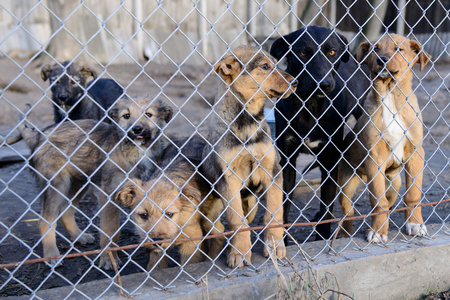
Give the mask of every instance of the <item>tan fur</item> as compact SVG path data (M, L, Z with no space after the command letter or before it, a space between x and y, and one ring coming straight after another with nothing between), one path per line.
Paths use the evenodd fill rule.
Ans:
M174 242L165 242L159 245L149 245L150 257L147 270L164 268L168 266L168 256L171 248L178 246L181 259L181 265L199 262L205 259L202 252L207 253L210 259L215 259L222 250L224 237L215 238L207 242L201 240L182 242L176 241L176 239L196 238L203 237L208 234L224 233L224 227L220 221L220 214L223 209L222 203L214 200L212 196L202 191L198 184L198 176L191 164L182 159L171 164L169 168L164 171L164 175L146 182L138 180L128 184L118 193L117 198L123 205L132 209L131 215L136 225L137 230L142 240L147 241L162 239L175 240Z
M276 60L264 51L249 47L239 47L216 64L214 71L220 75L221 81L215 107L215 113L210 125L209 141L213 148L206 147L204 151L203 173L214 186L217 196L221 198L226 208L226 218L230 231L248 227L256 212L257 199L252 194L244 198L241 193L245 188L259 187L252 192L259 196L265 196L267 210L264 217L264 225L271 225L282 224L282 178L276 152L270 137L270 131L263 114L264 102L268 99L276 97L287 98L295 89L296 83L295 78L275 67ZM228 267L238 267L251 262L251 248L250 231L234 234L227 255ZM285 256L285 248L283 240L283 228L265 230L265 241L266 247L263 254L268 257L270 248L276 249L275 253L280 259Z
M372 44L366 43L361 44L357 51L357 59L369 66L373 83L372 88L364 103L365 114L359 118L353 131L358 134L350 133L346 138L346 144L350 146L339 166L339 178L338 183L342 188L339 198L344 216L352 217L354 213L351 202L352 197L361 179L368 182L371 204L374 212L388 211L395 201L401 184L400 173L403 163L405 167L406 191L404 201L407 206L414 206L420 203L424 161L422 118L416 97L412 89L412 68L415 63L419 63L421 71L429 59L429 55L421 49L419 43L394 34L387 34L380 38ZM370 242L387 242L388 224L387 214L372 217L371 229L367 233L367 237ZM425 235L426 231L420 208L416 208L405 212L405 217L407 221L407 233L413 235ZM344 236L353 234L352 221L345 221L344 226ZM387 64L380 63L377 59L385 59Z
M113 124L102 123L92 120L80 120L56 124L41 133L24 125L20 127L21 134L32 151L31 165L37 172L37 176L43 189L42 219L39 223L45 257L59 256L55 233L57 220L60 219L63 225L70 235L72 240L84 243L93 242L93 236L87 233L82 233L74 219L74 208L92 183L92 187L96 189L100 202L100 227L102 231L100 244L104 248L111 244L116 244L119 236L119 209L107 199L120 187L127 176L136 173L143 173L152 168L152 160L156 160L165 146L165 142L160 133L161 129L172 116L172 109L161 102L143 98L135 99L121 98L111 110L110 115ZM108 269L112 267L108 254L103 253L99 265ZM142 127L142 133L138 135L133 134L137 127Z

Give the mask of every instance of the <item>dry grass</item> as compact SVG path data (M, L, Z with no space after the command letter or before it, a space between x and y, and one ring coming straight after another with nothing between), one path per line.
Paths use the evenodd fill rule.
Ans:
M329 297L329 293L337 294L337 299L354 299L349 295L339 290L339 286L335 276L330 273L326 273L321 276L319 276L312 267L307 256L293 237L285 229L285 232L289 237L297 246L308 265L308 269L301 271L297 270L293 263L287 258L285 258L289 266L294 271L293 275L286 275L280 270L276 256L271 251L271 259L276 270L277 270L278 282L278 290L277 294L272 295L266 299L294 299L298 300L319 299L326 299L325 296Z

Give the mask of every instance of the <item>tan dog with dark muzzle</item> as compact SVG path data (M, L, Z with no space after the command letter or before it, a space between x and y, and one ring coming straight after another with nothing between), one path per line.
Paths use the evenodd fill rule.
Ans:
M429 60L429 56L417 42L395 34L386 34L373 43L362 43L357 50L357 60L369 66L373 86L364 103L365 113L359 118L353 131L345 139L347 150L344 157L339 166L338 185L342 188L339 198L343 213L347 217L354 216L354 211L351 201L352 196L361 180L368 182L371 205L374 212L388 211L393 205L398 195L401 184L400 171L405 168L406 192L403 199L406 206L414 206L420 203L424 162L424 151L422 145L423 133L421 112L412 88L412 68L415 63L419 63L421 71ZM372 242L387 242L388 222L387 214L381 214L372 217L371 227L367 232L367 241ZM421 208L417 207L411 210L405 210L406 230L407 235L422 236L426 235L427 231L422 219ZM349 235L353 234L352 221L345 221L343 235Z
M220 77L220 85L210 126L208 145L203 152L202 172L214 188L216 197L222 200L226 208L226 218L230 230L237 230L248 227L248 221L252 219L257 208L256 197L264 197L266 201L266 212L264 218L264 224L269 226L283 223L282 216L283 187L281 169L268 126L264 117L264 102L271 98L286 98L295 90L297 83L294 77L275 67L276 60L265 51L249 47L239 47L216 64L214 70ZM250 230L233 234L227 254L228 266L234 268L251 262L251 247ZM283 237L283 228L266 228L264 234L265 249L263 254L267 257L271 247L279 258L283 258L286 253Z

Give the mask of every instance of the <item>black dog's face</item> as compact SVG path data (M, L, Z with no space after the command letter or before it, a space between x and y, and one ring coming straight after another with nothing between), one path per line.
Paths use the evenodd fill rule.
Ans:
M324 97L335 89L335 82L334 75L341 61L347 62L349 58L349 54L347 51L347 40L342 36L325 27L311 26L296 31L290 34L276 40L272 46L270 53L279 60L286 57L287 61L287 67L286 71L298 79L299 83L297 88L297 92L304 100L313 95L320 97Z
M65 111L69 109L81 98L84 92L88 78L91 77L96 78L96 73L83 63L78 63L74 62L70 64L67 61L60 64L54 64L45 66L41 71L41 76L44 81L49 79L52 93L52 100Z

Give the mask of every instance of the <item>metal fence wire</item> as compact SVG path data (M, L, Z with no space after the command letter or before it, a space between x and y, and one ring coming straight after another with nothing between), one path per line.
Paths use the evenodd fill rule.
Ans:
M115 286L120 276L139 272L147 275L134 289L123 287L127 295L137 294L142 286L150 284L166 290L182 278L201 283L209 274L232 275L242 265L258 270L272 264L270 252L283 261L285 243L295 246L294 257L305 255L311 260L324 253L340 254L350 248L364 249L398 240L433 239L436 234L449 231L449 82L448 50L450 37L449 1L436 1L254 0L242 1L116 1L112 2L44 0L39 1L7 0L0 3L0 135L0 296L35 295L40 290L70 285L72 294L90 298L78 290L79 284L106 278ZM313 240L326 240L321 252L304 253L301 249ZM333 238L341 236L347 241L344 248L333 248ZM159 269L171 267L175 276L164 280ZM205 272L194 272L190 264L205 261Z

